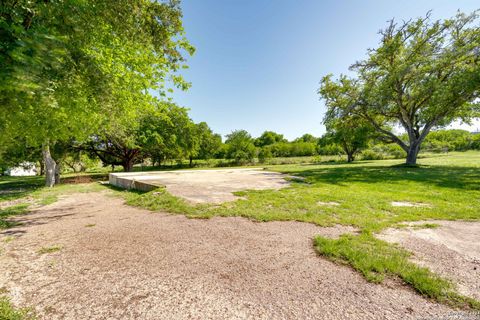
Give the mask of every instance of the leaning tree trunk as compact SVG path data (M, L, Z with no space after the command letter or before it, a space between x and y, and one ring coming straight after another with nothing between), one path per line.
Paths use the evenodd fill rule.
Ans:
M45 181L45 185L48 187L52 187L55 185L56 181L56 167L57 167L56 163L52 157L50 152L49 143L48 141L43 144L42 148L42 152L43 160L45 167L45 175L46 177Z

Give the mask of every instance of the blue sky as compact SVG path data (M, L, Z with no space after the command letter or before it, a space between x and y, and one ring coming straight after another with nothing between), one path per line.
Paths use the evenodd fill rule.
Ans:
M192 88L185 92L175 92L174 100L181 105L191 109L190 113L195 122L206 121L214 131L224 135L236 129L245 129L256 137L266 130L272 130L283 134L290 139L309 133L320 136L325 130L321 123L325 109L316 92L321 78L328 73L338 74L347 72L350 64L364 57L367 48L375 47L379 39L378 30L386 26L388 20L392 18L400 20L423 16L430 9L434 18L445 18L453 16L458 9L467 12L480 8L479 0L416 0L389 1L277 0L183 0L184 23L188 39L197 49L196 54L188 60L189 69L183 73L187 81L192 82Z

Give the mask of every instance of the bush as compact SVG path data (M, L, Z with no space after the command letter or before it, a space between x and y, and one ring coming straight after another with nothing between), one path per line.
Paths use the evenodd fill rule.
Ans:
M474 138L470 132L463 130L453 129L451 130L440 130L431 132L426 138L424 142L423 149L434 152L459 151L465 151L472 148L472 142L473 138Z
M318 154L323 155L335 155L344 154L344 152L342 148L337 144L332 144L334 143L325 145L321 146L318 146Z
M480 150L480 133L476 133L478 134L473 134L471 146L471 149L478 150Z
M317 154L316 150L317 148L315 143L309 142L280 142L264 147L270 150L271 155L275 157L293 157L312 156Z
M361 156L363 160L381 160L385 159L384 154L373 149L366 149L368 150L364 150L361 154Z
M272 157L272 153L269 147L264 147L260 149L258 153L258 158L260 163L265 163L266 160Z
M395 144L388 144L390 145L385 145L385 149L384 149L388 156L392 157L395 159L402 159L406 157L406 153L399 145Z
M229 159L234 159L238 164L242 164L251 161L255 158L256 154L256 149L253 143L253 139L251 137L249 133L244 130L237 130L228 135L227 134L226 147L226 157Z

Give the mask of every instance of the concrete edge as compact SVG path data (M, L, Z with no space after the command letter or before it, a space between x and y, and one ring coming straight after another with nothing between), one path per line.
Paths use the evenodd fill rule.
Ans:
M150 183L133 179L124 178L120 177L115 174L109 174L109 184L120 188L129 190L133 189L146 192L151 191L158 188L164 187L165 186Z

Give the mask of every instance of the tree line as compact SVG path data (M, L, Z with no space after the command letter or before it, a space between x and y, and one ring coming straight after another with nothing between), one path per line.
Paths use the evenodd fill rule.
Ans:
M195 123L189 118L186 109L170 105L167 110L141 119L141 123L132 130L93 135L83 143L73 142L55 144L51 151L60 169L76 172L85 171L97 166L99 161L105 166L109 166L114 170L116 166L121 166L124 171L131 171L134 165L139 164L158 167L172 161L181 162L186 160L192 168L198 160L225 160L230 161L221 165L231 164L236 165L262 163L275 158L326 156L335 156L342 157L348 162L355 160L357 156L364 160L375 160L406 157L405 151L396 144L386 143L379 139L368 137L352 151L328 132L320 137L306 134L289 142L282 134L267 130L258 137L254 138L245 130L235 130L226 136L226 140L222 142L222 136L213 132L205 122ZM480 150L480 134L457 129L437 130L430 133L425 140L423 150L427 152L441 153L455 151ZM43 159L40 147L24 149L23 144L13 144L2 149L0 168L4 168L17 165L25 161L42 164ZM400 138L407 139L406 133Z

